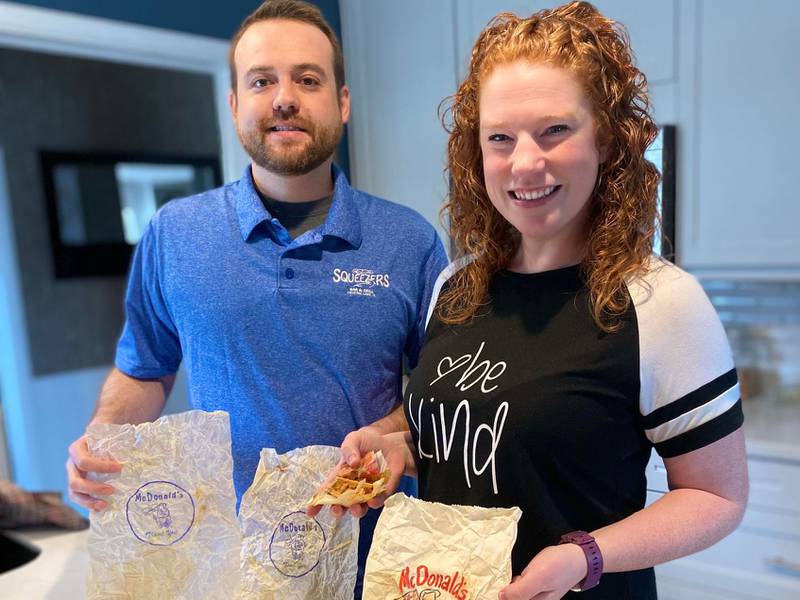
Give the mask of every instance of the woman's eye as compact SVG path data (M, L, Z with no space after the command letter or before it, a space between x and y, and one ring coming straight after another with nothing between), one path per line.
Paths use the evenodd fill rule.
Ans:
M546 133L549 134L557 134L562 133L568 130L570 128L565 124L558 124L547 128Z
M489 142L500 142L507 141L510 139L507 135L503 134L493 134L488 137Z

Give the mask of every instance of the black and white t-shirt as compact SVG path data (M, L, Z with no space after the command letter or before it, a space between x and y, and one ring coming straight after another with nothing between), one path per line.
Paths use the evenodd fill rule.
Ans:
M627 285L632 301L619 332L603 333L593 321L588 292L577 266L528 275L501 271L491 281L489 302L467 326L443 325L432 312L419 362L405 390L405 410L416 448L420 498L443 503L502 507L519 506L523 511L512 559L514 574L519 574L538 551L557 542L562 534L576 530L590 531L623 519L644 507L646 494L645 468L653 445L662 457L672 457L706 446L739 428L743 422L737 378L726 336L715 311L697 281L679 268L654 257L648 275ZM636 572L604 575L598 588L582 593L580 598L656 598L653 569ZM454 263L440 277L442 286L458 267Z

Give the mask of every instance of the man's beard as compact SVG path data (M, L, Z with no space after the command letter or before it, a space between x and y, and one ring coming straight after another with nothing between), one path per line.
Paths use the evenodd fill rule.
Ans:
M308 120L295 117L285 121L277 118L260 120L256 127L244 131L237 127L240 140L244 148L255 164L269 172L279 175L294 176L307 174L325 162L334 153L343 133L343 125L341 121L329 127L319 127ZM285 123L290 123L301 127L310 138L310 142L300 143L267 143L271 127Z

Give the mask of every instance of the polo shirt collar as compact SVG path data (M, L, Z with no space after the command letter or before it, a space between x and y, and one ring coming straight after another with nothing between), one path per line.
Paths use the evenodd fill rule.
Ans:
M255 229L263 222L270 222L273 217L266 209L257 190L253 179L250 164L245 169L242 177L236 185L235 204L240 230L243 238L246 242Z
M362 239L360 219L356 204L355 193L344 174L336 165L332 165L332 176L334 180L333 200L326 220L320 230L320 234L338 237L355 247L360 246ZM248 165L238 183L236 195L236 209L241 235L246 242L256 228L266 222L270 227L273 217L265 207L255 186L250 165Z
M320 234L324 236L328 235L337 237L347 242L352 246L357 248L361 245L362 239L360 220L355 193L344 174L336 165L332 165L332 176L334 180L334 191L332 204L325 222L320 229Z

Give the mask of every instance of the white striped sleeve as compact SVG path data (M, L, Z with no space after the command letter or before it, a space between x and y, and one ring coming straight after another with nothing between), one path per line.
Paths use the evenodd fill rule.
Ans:
M706 446L738 429L743 421L738 380L726 334L716 313L701 286L694 277L671 264L658 261L647 277L629 286L636 310L640 349L640 410L645 433L661 456L672 457Z
M434 313L440 292L445 283L459 270L472 262L474 258L471 254L460 258L450 263L440 274L435 283L430 303L429 304L425 325L426 330Z

